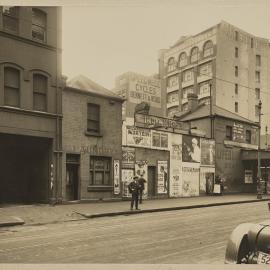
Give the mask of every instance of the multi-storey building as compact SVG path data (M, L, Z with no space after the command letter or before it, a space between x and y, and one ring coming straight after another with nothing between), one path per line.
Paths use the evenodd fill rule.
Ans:
M60 168L61 152L61 71L61 29L60 25L61 19L61 8L56 7L2 6L0 10L0 127L0 202L46 202L57 199L61 199L61 172Z
M269 40L252 35L228 23L222 22L194 36L183 37L169 49L160 51L159 62L159 71L162 82L162 89L166 94L167 99L166 104L167 116L173 116L176 111L186 111L188 108L187 94L192 93L197 94L199 99L199 103L210 104L210 94L212 97L212 104L219 106L251 121L259 121L259 116L258 105L260 98L262 101L262 113L266 114L270 112L270 107L266 105L270 102L270 53ZM262 132L266 124L270 121L266 116L262 116Z

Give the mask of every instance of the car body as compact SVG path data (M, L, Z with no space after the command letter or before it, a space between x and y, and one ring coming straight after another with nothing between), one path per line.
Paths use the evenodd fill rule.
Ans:
M235 264L239 264L243 263L248 264L270 264L270 220L268 220L258 223L244 223L239 225L235 228L231 234L227 244L226 252L225 257L225 263Z

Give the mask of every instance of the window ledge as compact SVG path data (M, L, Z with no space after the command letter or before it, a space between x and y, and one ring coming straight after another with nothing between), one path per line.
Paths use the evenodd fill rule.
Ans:
M100 137L104 136L100 133L93 132L87 131L85 131L85 135L88 136Z
M113 186L95 186L90 185L87 187L87 191L101 191L99 192L108 191L113 191Z

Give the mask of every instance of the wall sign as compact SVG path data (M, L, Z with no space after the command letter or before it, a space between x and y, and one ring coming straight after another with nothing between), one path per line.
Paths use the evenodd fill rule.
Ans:
M158 194L167 194L168 190L169 181L168 168L168 162L166 161L157 161L158 169L158 180L157 184L158 190L157 188Z
M120 194L120 162L119 160L115 160L113 161L114 175L114 194Z
M135 148L126 147L122 147L122 168L134 168L135 164Z
M151 131L147 129L143 129L132 126L128 126L126 127L127 137L127 145L139 147L151 147Z

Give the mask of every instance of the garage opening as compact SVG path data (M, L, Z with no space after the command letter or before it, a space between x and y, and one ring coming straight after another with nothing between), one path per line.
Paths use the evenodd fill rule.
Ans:
M0 203L21 203L25 204L38 203L47 203L49 198L49 154L51 150L52 140L48 139L26 136L4 134L0 134Z

